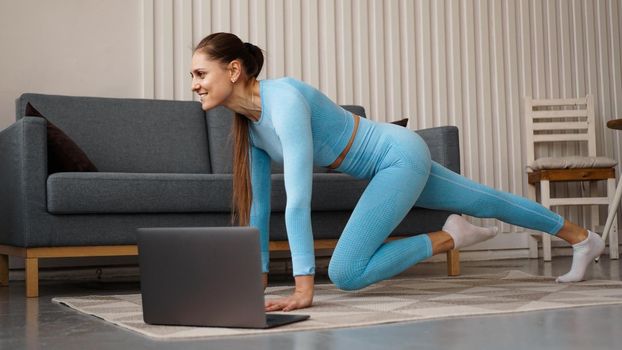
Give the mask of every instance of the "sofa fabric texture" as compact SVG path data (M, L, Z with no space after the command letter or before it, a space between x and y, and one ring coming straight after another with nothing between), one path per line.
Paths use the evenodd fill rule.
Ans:
M27 93L16 99L16 122L0 132L0 196L4 197L0 204L0 244L21 247L40 247L135 244L136 227L153 227L231 226L231 152L230 129L234 114L223 107L206 112L202 111L198 102L46 95ZM317 166L313 174L312 215L313 232L316 239L338 238L360 196L369 182ZM44 118L24 116L27 102L32 103L44 116L67 134L89 156L100 172L58 172L48 175L47 122ZM429 145L432 159L456 172L460 169L457 127L447 126L417 131ZM449 213L415 207L391 235L411 235L440 229ZM273 165L270 240L286 240L284 213L286 199L281 166ZM359 106L343 106L354 113L366 118L364 109Z

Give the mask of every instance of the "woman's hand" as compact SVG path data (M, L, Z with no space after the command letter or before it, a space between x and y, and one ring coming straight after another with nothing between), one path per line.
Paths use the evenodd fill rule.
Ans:
M296 284L295 291L291 296L274 300L266 301L265 306L265 311L288 311L310 307L312 305L314 288L314 275L310 275L306 276L295 276Z

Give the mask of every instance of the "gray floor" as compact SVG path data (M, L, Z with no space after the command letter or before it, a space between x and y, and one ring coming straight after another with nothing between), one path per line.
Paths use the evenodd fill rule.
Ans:
M452 348L469 349L501 348L506 349L622 349L622 306L587 307L506 315L466 317L384 325L371 327L290 333L279 335L181 341L158 341L124 330L100 320L52 303L50 298L58 296L117 293L135 293L140 291L136 276L118 276L109 279L80 281L52 278L41 282L41 296L37 299L25 299L23 281L11 282L10 287L0 287L0 349L169 349L173 348L194 349L369 349L448 349ZM571 263L570 258L554 258L554 263L546 263L536 260L521 259L462 263L462 274L488 273L515 269L539 275L556 276L566 271ZM591 266L587 274L593 278L619 280L622 263L603 257L600 263ZM417 265L404 274L419 276L444 276L446 265L439 263ZM287 275L271 276L274 284L291 283ZM320 274L317 279L321 281L327 277Z

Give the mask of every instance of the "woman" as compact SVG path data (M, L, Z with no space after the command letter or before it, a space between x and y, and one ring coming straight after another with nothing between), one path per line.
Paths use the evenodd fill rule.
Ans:
M573 245L573 263L570 271L556 280L560 282L581 281L589 262L603 251L604 243L600 236L565 220L557 214L530 200L481 185L449 170L431 160L426 144L417 134L405 128L387 123L379 123L353 115L340 107L315 88L295 79L256 80L263 65L263 55L259 48L229 33L215 33L204 38L195 49L192 60L192 90L200 96L203 111L222 105L236 113L233 126L234 142L233 176L234 180L234 214L239 224L257 227L261 233L262 261L265 286L267 282L268 260L268 234L270 210L270 179L271 159L283 164L287 200L285 217L295 279L295 292L291 296L266 303L266 311L287 311L312 306L314 282L314 257L310 210L313 164L328 167L359 178L369 178L370 182L356 206L333 253L328 270L331 281L340 289L356 290L390 277L435 254L461 248L492 238L496 233L496 228L483 228L472 225L460 216L451 214L440 231L384 243L387 237L415 204L420 207L453 211L477 217L495 218L508 223L556 235Z

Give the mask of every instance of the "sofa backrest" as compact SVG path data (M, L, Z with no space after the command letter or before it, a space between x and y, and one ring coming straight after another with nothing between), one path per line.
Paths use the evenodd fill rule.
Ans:
M414 131L419 134L426 143L430 151L431 159L439 163L445 167L457 173L460 173L460 157L459 134L458 128L454 126L443 126L417 130Z
M62 96L25 93L16 100L16 113L18 120L24 116L26 105L29 101L44 116L69 136L87 155L101 172L177 173L211 173L205 115L198 102L137 99Z
M206 113L211 167L213 172L225 174L232 173L232 144L231 129L233 122L233 112L223 107L219 107L211 110ZM342 105L345 109L362 117L366 117L365 111L362 106L354 105ZM272 173L283 173L283 167L279 164L273 163L272 168ZM314 172L320 173L333 172L326 168L318 167L314 167Z

